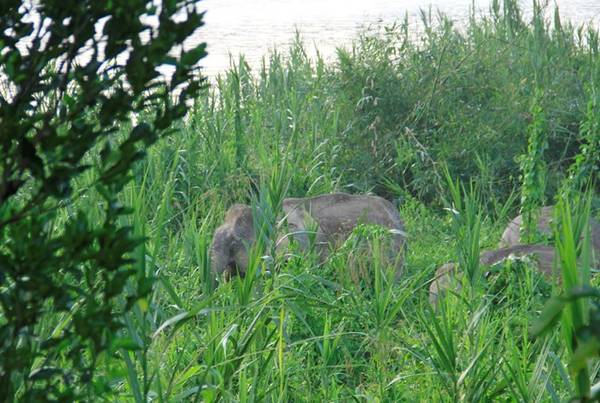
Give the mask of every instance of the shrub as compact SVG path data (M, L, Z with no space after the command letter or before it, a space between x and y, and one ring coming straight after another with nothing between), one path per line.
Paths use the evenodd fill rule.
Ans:
M11 0L3 2L0 18L0 140L0 401L70 400L106 391L106 381L94 378L94 371L104 353L111 353L120 348L136 349L136 341L119 337L120 315L137 303L144 308L144 297L152 289L153 279L144 272L142 248L139 256L133 253L143 240L123 223L130 210L116 202L118 193L130 178L129 168L144 155L144 149L166 133L172 122L186 114L186 102L197 94L202 85L197 63L205 54L205 43L183 51L183 41L202 24L202 15L190 0L151 2L146 1L114 0L110 2L49 0L36 1ZM103 206L103 217L89 217L89 212L72 202L96 193ZM157 69L161 65L173 66L173 74L166 80ZM141 122L126 130L132 113L143 114ZM62 221L56 212L68 210L68 219ZM76 192L72 187L75 180L79 183ZM69 366L57 366L58 359ZM49 320L47 312L55 313Z
M598 32L592 27L575 27L561 20L557 10L553 13L536 3L534 17L528 20L515 0L493 1L488 14L474 15L461 27L442 14L422 13L419 38L415 40L411 22L405 21L374 34L368 32L349 50L340 52L337 71L332 81L343 95L337 97L345 107L340 120L352 114L352 121L343 132L345 146L338 160L348 174L343 179L364 188L374 188L379 195L389 191L381 184L396 183L426 203L440 204L439 191L446 186L438 165L446 163L453 177L473 180L482 186L484 199L504 200L520 184L518 156L526 154L533 117L530 108L533 100L544 112L543 137L547 147L540 160L548 165L546 194L551 195L555 193L573 160L583 146L589 147L588 129L592 121L586 114L587 95L583 89L598 81Z

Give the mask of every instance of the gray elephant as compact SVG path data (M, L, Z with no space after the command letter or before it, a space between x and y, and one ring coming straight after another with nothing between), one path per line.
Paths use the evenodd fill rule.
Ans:
M520 230L523 220L522 214L512 220L507 226L502 235L499 247L504 248L515 246L520 244ZM551 225L553 218L554 206L546 206L541 209L538 219L537 228L542 235L549 237L553 235ZM595 218L590 218L589 224L591 235L592 252L594 256L593 261L600 265L600 224Z
M305 198L285 198L282 205L283 215L280 222L276 245L278 254L285 254L291 239L295 240L303 250L308 250L313 243L322 260L326 258L330 249L340 245L351 233L358 224L375 224L392 230L392 253L396 258L396 277L400 276L402 265L402 257L405 241L404 227L397 210L390 202L377 196L337 193ZM236 274L244 276L248 266L248 251L255 242L255 231L252 210L249 206L237 204L231 207L226 214L224 223L216 229L210 251L213 271L219 276L223 275L227 278Z
M484 251L480 254L479 263L483 266L492 266L511 256L520 257L529 256L533 257L536 264L537 269L548 278L551 278L554 272L556 253L555 249L551 246L530 244L532 245L517 245L493 251ZM462 274L457 272L457 265L454 263L447 263L438 268L430 285L429 292L429 299L432 306L437 306L437 302L440 295L447 291L453 284L453 278L457 280L454 284L456 291L460 291L460 283L459 279Z

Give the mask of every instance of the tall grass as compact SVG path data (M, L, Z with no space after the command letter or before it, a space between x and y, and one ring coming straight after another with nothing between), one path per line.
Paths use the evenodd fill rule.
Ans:
M521 206L520 211L523 218L523 225L521 229L521 238L526 243L532 243L536 240L537 232L537 224L539 217L540 208L545 205L546 176L547 169L544 159L544 154L548 148L546 121L542 107L540 104L543 97L541 90L536 90L533 98L531 112L531 122L528 128L528 142L527 153L520 157L521 173Z
M561 401L574 395L563 364L569 355L556 330L547 341L528 339L527 328L542 306L533 296L533 281L511 283L517 292L487 296L477 256L481 248L494 248L518 190L519 166L515 157L526 153L532 101L539 87L537 105L544 110L548 148L539 158L546 161L547 187L542 190L535 181L529 190L553 195L583 141L592 142L595 125L583 87L599 80L598 35L592 28L574 28L557 17L550 23L538 7L532 21L525 21L516 1L493 2L487 16L473 16L461 30L443 15L436 22L424 12L421 23L424 35L413 41L406 21L376 36L361 36L351 49L339 50L335 64L309 59L300 40L286 53L270 53L256 72L241 58L234 60L171 136L150 149L120 197L134 209L130 224L149 241L135 253L140 287L151 277L157 280L153 294L124 319L127 331L100 368L120 401L470 401ZM313 252L297 252L285 260L275 255L272 235L283 197L316 195L335 191L361 192L374 191L395 201L406 224L410 244L402 280L394 284L383 261L358 256L352 248L342 248L323 265ZM259 230L245 278L218 285L212 279L208 249L213 231L233 202L251 203ZM430 310L427 299L428 280L438 265L453 260L465 269L476 292L467 287L447 296L440 312ZM472 182L478 194L466 192L450 179L450 196L456 213L454 219L441 208L447 187L446 176ZM369 288L350 281L349 267L355 264L367 270ZM86 207L91 218L100 213L92 190L75 201ZM61 319L49 313L46 325L50 332Z

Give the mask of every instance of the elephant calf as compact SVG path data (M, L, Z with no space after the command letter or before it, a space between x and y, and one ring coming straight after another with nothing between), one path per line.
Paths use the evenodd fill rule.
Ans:
M295 239L304 251L310 247L310 240L314 238L314 244L322 259L326 258L330 247L335 247L344 241L358 224L375 224L392 230L392 252L396 258L396 277L400 276L405 238L404 227L397 210L390 202L377 196L337 193L305 198L285 198L282 205L284 217L281 221L287 223L288 233L278 234L277 247L278 251L286 250L290 238ZM225 222L216 229L210 251L213 271L216 275L228 277L235 274L245 275L248 265L248 252L255 241L255 230L251 207L245 205L235 204L226 213Z

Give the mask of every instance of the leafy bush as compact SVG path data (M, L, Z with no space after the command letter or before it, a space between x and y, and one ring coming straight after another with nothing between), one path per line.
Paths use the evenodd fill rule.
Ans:
M0 400L69 400L106 391L106 379L94 379L94 371L104 354L112 354L120 348L136 349L136 341L120 337L119 330L123 325L120 315L136 304L144 308L144 298L152 288L153 280L144 270L143 238L124 222L131 210L117 202L117 194L130 179L129 167L144 155L144 149L166 133L172 122L186 114L186 102L197 94L202 85L197 63L205 54L205 43L184 51L182 44L202 23L202 15L191 0L157 2L121 0L108 2L43 0L39 1L11 0L3 2L0 26L0 221ZM103 206L101 216L95 216L74 201L92 197ZM174 66L170 79L164 79L156 68L164 64ZM132 113L137 114L140 122L130 127ZM63 220L57 212L67 209L69 218Z
M532 243L536 237L539 209L545 205L545 197L546 180L545 175L547 168L543 157L548 147L546 136L545 119L543 111L539 103L542 96L539 91L534 95L533 104L531 109L532 121L528 128L528 142L527 153L519 157L521 170L521 199L520 203L521 207L520 211L523 217L523 224L520 229L521 233L521 237L525 243Z
M345 107L341 117L355 115L343 133L345 146L338 159L346 170L345 180L366 188L375 188L380 195L389 192L387 183L397 183L424 202L440 204L439 193L445 184L439 165L446 162L453 177L474 179L485 192L485 198L503 200L520 185L518 157L527 153L529 132L534 129L543 132L543 141L547 146L540 158L548 167L545 197L555 193L574 158L585 145L590 143L589 128L594 122L586 117L586 105L594 96L600 72L598 34L594 27L575 27L561 20L557 9L553 13L536 2L532 19L528 21L515 0L493 1L487 14L473 16L460 28L444 14L422 13L421 34L415 40L412 21L406 20L375 34L367 32L351 50L339 51L338 70L331 80L344 95L337 97ZM544 112L543 121L529 110L532 104Z

